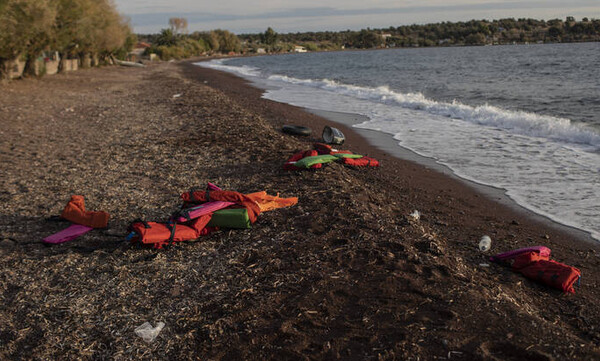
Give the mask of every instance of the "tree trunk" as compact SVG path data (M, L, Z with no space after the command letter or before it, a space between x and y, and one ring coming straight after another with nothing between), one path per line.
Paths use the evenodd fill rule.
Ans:
M7 63L8 65L8 60L3 58L0 58L0 82L5 82L9 80Z
M92 61L91 57L89 53L80 53L80 64L81 68L88 68L92 66Z
M62 73L65 72L66 63L65 63L67 55L66 53L60 53L59 51L59 57L60 57L58 69L58 73Z
M34 56L28 55L27 58L23 72L23 77L33 77L37 76L36 72L36 68L35 65L36 59Z

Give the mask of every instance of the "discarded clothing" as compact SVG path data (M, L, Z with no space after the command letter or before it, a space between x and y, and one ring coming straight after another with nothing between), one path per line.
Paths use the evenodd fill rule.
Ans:
M329 145L321 143L314 143L313 145L314 149L297 153L287 160L283 167L286 170L299 170L311 168L321 168L323 164L335 161L347 165L355 167L378 167L379 163L376 159L352 153L351 151L334 149Z
M295 205L298 201L298 197L281 198L278 193L276 196L268 195L266 191L257 192L248 194L247 193L247 197L251 199L258 204L261 212L269 211L275 209L287 207Z
M551 250L544 246L531 246L533 247L528 247L510 251L498 254L490 257L490 261L495 262L513 259L517 256L525 253L536 252L543 256L550 257Z
M79 195L73 195L65 207L61 214L61 217L74 223L94 228L106 228L108 224L109 214L102 211L86 211L84 197Z
M156 222L134 221L130 226L130 235L126 238L134 242L160 249L175 242L192 240L215 231L220 227L235 228L250 228L250 224L254 223L261 212L296 204L298 200L296 197L284 198L268 195L265 191L257 192L246 195L238 192L222 190L212 183L208 183L206 190L198 190L194 189L180 195L183 202L182 210L175 212L168 222Z
M336 156L330 155L315 155L317 156L313 156L305 157L295 162L294 166L298 168L309 168L314 165L319 164L324 164L332 162L337 160L338 158Z
M134 222L130 227L130 231L133 235L131 242L137 242L144 245L149 245L154 248L159 249L176 242L186 241L196 239L215 230L206 227L213 214L208 214L197 218L185 224L181 224L174 222L161 223L157 222L146 222L142 221Z
M308 157L320 155L317 150L306 150L308 151L303 151L296 153L289 158L283 166L284 170L299 170L304 168L296 167L295 163L303 158ZM309 168L316 169L322 168L322 164L319 163L312 165Z
M73 240L82 235L92 230L94 228L86 226L77 224L73 224L65 229L43 239L44 243L54 244L58 244Z
M494 262L512 262L512 267L513 271L521 273L528 278L547 285L561 290L566 293L575 293L574 284L581 278L581 273L579 269L550 259L550 249L543 246L535 246L516 250L500 254L490 257L490 260Z
M181 198L185 205L195 204L199 204L210 201L218 201L233 202L239 207L243 207L247 209L249 218L252 224L254 223L261 211L257 203L247 196L241 193L232 191L192 191L181 194Z
M174 220L180 223L189 221L199 217L227 207L236 203L230 202L215 201L213 202L207 202L203 204L196 206L188 208L183 209L177 213Z
M379 166L379 162L375 159L370 157L364 156L360 158L344 158L340 160L341 163L347 165L358 167L377 167Z

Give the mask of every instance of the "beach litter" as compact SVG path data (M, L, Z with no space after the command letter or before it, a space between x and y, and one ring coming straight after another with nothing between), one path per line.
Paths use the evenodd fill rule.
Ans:
M72 224L67 228L61 231L47 237L43 239L43 243L58 244L73 240L82 235L92 230L93 228L77 224Z
M162 322L158 322L154 328L149 322L145 322L145 323L137 327L134 331L136 335L142 338L145 342L150 343L154 341L164 327L166 325Z
M325 143L330 144L340 145L344 143L345 139L344 135L339 129L328 126L325 126L322 135L322 137Z
M351 151L343 150L337 150L326 144L320 143L314 143L312 150L301 151L294 154L284 163L283 168L285 170L321 169L324 164L334 162L340 163L354 167L378 167L379 163L376 159L361 155L352 153Z
M408 216L415 221L417 221L420 219L420 215L421 216L419 211L417 210L415 210Z
M177 98L181 97L182 94L180 93L176 94L175 94L171 97L173 98Z
M490 250L491 246L491 239L489 236L485 235L481 238L481 239L479 243L479 250L482 252L486 252Z
M129 228L129 235L125 238L133 243L160 249L171 245L176 242L193 240L211 233L221 228L250 228L260 213L279 208L295 205L298 201L297 197L282 198L277 195L269 195L264 191L247 194L223 190L210 182L204 190L193 189L188 192L183 193L180 197L183 202L181 209L175 212L166 222L149 222L141 220L134 221Z
M59 244L73 240L95 228L106 228L108 224L109 214L103 211L86 211L84 197L80 195L73 195L63 210L60 217L62 219L67 220L73 223L69 227L47 237L42 240L44 243L51 244Z
M515 250L498 254L490 257L490 261L500 263L510 264L513 271L521 273L525 277L544 284L561 290L566 293L575 293L574 285L580 281L581 277L581 271L576 268L550 259L551 250L544 246L535 246Z

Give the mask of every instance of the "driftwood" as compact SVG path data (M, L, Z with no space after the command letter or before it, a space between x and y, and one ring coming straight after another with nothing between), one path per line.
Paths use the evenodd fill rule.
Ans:
M114 62L119 65L123 66L134 67L145 67L145 65L140 63L125 61L114 59Z

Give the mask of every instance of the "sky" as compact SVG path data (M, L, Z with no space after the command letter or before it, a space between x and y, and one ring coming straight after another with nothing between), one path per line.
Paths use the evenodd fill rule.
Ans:
M312 31L322 31L359 30L365 28L386 28L392 26L433 23L445 21L467 21L473 19L530 18L548 20L558 18L563 20L568 16L574 16L577 21L585 17L592 19L600 19L600 0L463 0L331 0L327 1L309 0L261 0L257 1L239 0L115 0L119 12L129 17L136 33L156 33L168 26L168 18L181 17L188 19L188 28L190 32L217 29L225 29L237 34L263 32L269 27L280 33Z

